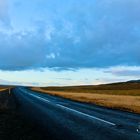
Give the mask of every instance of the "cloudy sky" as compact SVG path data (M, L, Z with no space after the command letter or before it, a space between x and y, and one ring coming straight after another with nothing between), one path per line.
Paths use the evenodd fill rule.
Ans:
M38 85L67 85L90 84L96 84L123 81L126 81L132 79L140 79L140 4L140 0L66 0L0 0L0 83L18 83Z

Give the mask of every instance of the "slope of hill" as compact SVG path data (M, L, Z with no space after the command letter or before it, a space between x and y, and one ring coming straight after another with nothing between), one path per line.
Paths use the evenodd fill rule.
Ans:
M140 90L140 82L136 81L127 81L129 82L114 83L108 84L96 85L76 86L72 86L56 87L42 87L41 89L57 91L63 91L78 92L93 92L103 90L107 91L108 90L115 90L113 91L118 90Z
M140 83L140 80L129 80L131 81L127 81L127 83Z
M83 86L79 86L53 87L34 88L32 88L33 90L38 91L44 93L50 94L55 96L59 96L73 100L82 102L91 103L107 107L111 108L115 108L123 110L131 111L133 112L140 113L140 83L136 81L127 81L129 82L116 83L100 85L93 86L95 85Z

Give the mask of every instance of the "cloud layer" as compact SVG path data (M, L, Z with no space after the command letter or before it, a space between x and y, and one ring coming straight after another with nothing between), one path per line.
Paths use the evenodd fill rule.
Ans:
M28 2L17 3L12 7L16 12L8 14L7 4L2 0L0 0L0 21L3 25L0 24L0 69L5 70L14 70L35 69L45 67L62 69L89 68L99 68L115 66L117 65L136 66L140 65L140 17L140 1L138 0L102 0L98 1L84 0L79 1L71 0L67 2L64 0L60 3L58 0L50 1L52 0L42 1L37 0L35 1L31 1L32 7L30 7ZM28 24L22 30L15 27L14 23L20 23L20 20L24 20ZM16 15L16 16L21 18L14 19L14 14L19 12L19 5L21 10L22 16ZM8 26L12 24L12 28L3 31L3 26ZM29 14L26 14L26 7ZM30 19L30 22L25 20Z
M135 66L131 67L130 66L128 67L117 67L109 68L103 71L106 73L110 73L114 75L119 77L122 76L127 76L132 78L133 80L133 78L136 79L137 77L137 80L140 76L140 67L136 66L138 67L133 67Z

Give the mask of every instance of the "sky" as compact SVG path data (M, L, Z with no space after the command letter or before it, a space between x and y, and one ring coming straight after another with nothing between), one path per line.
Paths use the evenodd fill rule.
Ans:
M66 0L14 0L0 0L0 84L19 84L26 85L45 86L54 85L52 86L61 85L83 85L109 83L114 82L125 81L133 79L140 79L140 10L140 0Z

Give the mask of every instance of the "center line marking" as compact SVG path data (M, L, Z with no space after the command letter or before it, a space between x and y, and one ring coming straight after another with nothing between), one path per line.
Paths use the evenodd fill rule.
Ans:
M96 119L97 120L108 124L111 125L115 126L117 124L104 120L97 117L86 114L82 112L78 111L74 109L69 108L59 104L56 105L67 110L69 110L77 113L83 115L92 119Z
M90 118L93 119L106 123L110 125L116 126L115 125L117 124L104 120L94 116L89 115L85 113L78 111L74 109L69 108L59 104L55 104L58 106L67 110L69 110L73 112L77 113ZM48 103L52 102L48 100L36 95L29 93L27 93L34 97L38 99L42 100L46 102L50 102ZM24 92L25 92L25 91L24 90Z
M46 102L51 102L48 100L43 98L33 94L29 94L32 96L41 100L45 101Z

